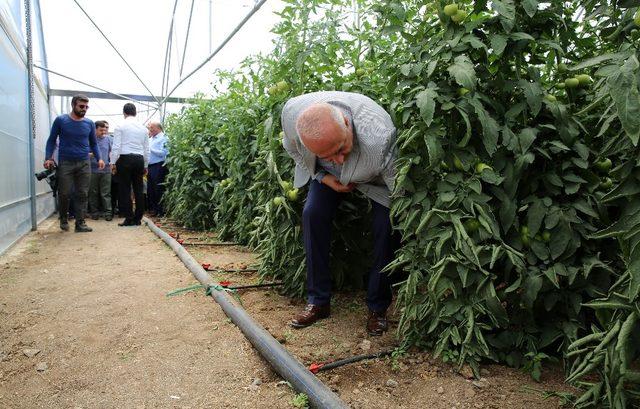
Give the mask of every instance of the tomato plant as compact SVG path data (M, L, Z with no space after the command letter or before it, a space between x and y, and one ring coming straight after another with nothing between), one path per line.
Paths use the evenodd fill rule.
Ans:
M538 379L547 357L565 358L569 381L585 387L585 393L574 402L579 406L625 407L636 404L640 393L637 366L640 332L640 245L640 169L638 165L640 125L637 1L482 0L470 1L385 0L381 1L287 0L273 31L278 36L271 54L249 57L235 72L219 72L213 99L201 97L169 121L171 173L166 201L172 215L193 227L216 229L223 238L231 238L256 248L261 258L260 275L284 281L283 292L296 297L304 294L305 264L299 224L306 191L292 189L293 162L281 148L280 110L289 97L320 89L362 92L384 105L398 128L396 185L391 206L394 227L402 237L402 245L388 271L403 273L396 302L400 317L398 333L401 343L432 349L436 354L478 371L480 362L490 360L527 368ZM366 198L355 195L341 205L332 246L332 269L337 287L358 287L370 256Z

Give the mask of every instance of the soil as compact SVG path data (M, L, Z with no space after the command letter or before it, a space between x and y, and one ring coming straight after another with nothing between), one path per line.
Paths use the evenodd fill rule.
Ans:
M228 408L292 408L304 401L273 372L219 308L201 289L167 297L168 292L198 283L167 246L144 226L121 228L114 222L92 221L93 233L60 232L54 219L50 219L0 258L0 408L120 408L125 407ZM560 368L544 369L540 384L521 371L497 365L484 365L480 380L471 379L469 374L430 356L428 352L412 351L404 355L368 360L317 374L352 408L557 408L563 403L555 392L570 392ZM280 296L275 288L236 291L245 309L305 365L390 350L396 347L394 313L390 332L381 337L369 337L365 331L364 293L338 293L333 300L331 317L299 331L286 325L305 303ZM258 263L254 254L239 246L185 246L198 261L211 264L212 270L249 270ZM186 243L215 241L215 234L184 230L163 219L162 227L168 232L179 233ZM231 285L259 283L256 272L211 272L217 281L229 281Z

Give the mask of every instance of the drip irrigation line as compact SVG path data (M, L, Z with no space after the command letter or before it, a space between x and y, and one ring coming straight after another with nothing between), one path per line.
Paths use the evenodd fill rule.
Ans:
M233 246L237 246L238 244L239 243L227 242L217 242L213 243L197 242L187 242L181 241L184 239L177 239L178 243L184 246Z
M240 306L234 303L233 298L217 283L213 280L202 267L189 253L164 231L154 225L153 221L145 217L142 221L173 250L200 283L207 289L207 293L218 303L225 313L240 330L262 356L271 364L275 371L293 386L298 392L305 393L309 398L310 404L317 408L344 409L348 407L340 398L318 379L282 346L278 341L259 324Z
M226 45L244 25L264 4L268 0L260 0L253 8L243 19L239 24L212 53L199 65L192 71L184 77L167 93L162 101L160 101L160 104L163 104L166 99L171 96L173 92L189 78L199 70L215 56L219 51L223 49Z
M185 40L183 48L183 52L182 59L179 70L179 76L181 79L183 70L185 58L187 51L188 38L189 38L191 24L194 7L195 0L192 0L191 3L190 11L187 28Z
M114 50L139 81L143 86L155 100L159 103L161 102L154 96L152 92L138 75L134 69L130 65L127 61L113 44L98 26L84 9L78 2L77 0L73 0L80 9L89 20Z
M284 284L281 282L274 282L272 283L251 284L241 285L237 285L233 286L231 285L223 286L226 288L233 290L246 289L263 288L276 287L281 286Z
M33 63L33 66L40 69L50 73L72 81L97 89L108 94L113 95L126 100L130 101L152 108L158 108L151 105L144 102L133 99L124 95L112 92L99 87L74 78L70 77L47 68L41 66Z
M205 268L205 271L211 272L222 273L253 273L258 272L258 269L250 268L252 269L217 269Z
M373 359L379 358L391 355L393 353L393 349L376 353L363 355L358 355L351 357L334 361L321 363L312 363L309 367L310 371L315 374L321 371L325 371L337 368L338 367L357 362L364 360Z

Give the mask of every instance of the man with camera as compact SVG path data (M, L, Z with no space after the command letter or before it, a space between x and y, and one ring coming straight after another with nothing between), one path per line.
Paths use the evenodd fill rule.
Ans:
M72 109L71 113L58 116L53 123L46 147L44 167L52 170L56 165L53 159L53 154L57 139L59 142L57 172L60 225L61 230L69 231L68 212L72 189L75 185L76 193L73 198L76 211L75 232L92 232L91 228L86 225L85 218L87 210L88 193L91 176L91 167L88 153L92 152L97 161L99 169L103 169L105 165L101 157L97 142L95 125L92 121L85 117L88 107L89 98L84 95L76 95L71 100Z

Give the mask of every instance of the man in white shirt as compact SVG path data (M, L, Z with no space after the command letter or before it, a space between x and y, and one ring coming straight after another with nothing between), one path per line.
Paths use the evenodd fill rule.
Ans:
M149 154L148 130L136 120L136 106L131 103L126 103L123 108L125 122L114 130L114 137L111 155L111 162L115 167L119 178L118 182L119 188L119 205L120 215L126 218L119 226L131 226L140 225L144 210L143 176L147 173ZM133 189L135 201L135 212L134 214L131 198L131 189Z

